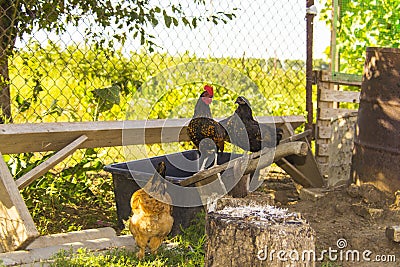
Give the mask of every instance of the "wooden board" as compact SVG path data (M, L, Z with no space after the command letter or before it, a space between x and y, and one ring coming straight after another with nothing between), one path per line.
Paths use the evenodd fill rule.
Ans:
M333 75L327 71L319 71L319 77L320 81L333 84L349 86L355 86L360 87L362 83L362 77L353 75L348 75L341 73L336 73Z
M320 120L327 120L332 121L330 120L335 119L341 116L343 116L350 113L354 113L356 111L351 109L347 109L325 108L320 108L319 117Z
M298 135L300 140L304 141L306 143L307 147L305 156L294 155L290 155L276 162L276 164L286 172L298 183L305 187L322 187L325 183L319 168L315 159L312 153L311 148L306 135L304 136ZM285 123L284 126L291 135L294 135L294 130L289 123Z
M114 147L112 146L164 143L183 141L189 141L186 129L190 118L183 119L122 121L84 122L54 123L16 124L6 124L0 125L0 151L4 154L30 152L57 151L63 148L80 136L85 135L89 138L77 148ZM279 127L283 124L283 120L291 123L294 129L305 122L304 116L294 116L278 117L266 116L264 117L257 117L260 123L274 123Z
M330 89L326 90L322 90L321 92L320 99L321 101L334 102L344 102L355 103L359 103L360 93L361 92L347 91L328 90Z
M1 153L0 154L0 252L6 252L24 248L26 246L39 235L34 223L14 181L5 162Z
M330 139L332 135L332 130L331 126L319 126L318 129L317 137L323 139ZM328 140L328 144L330 141L331 140Z
M54 167L54 166L62 161L67 157L72 154L76 151L77 147L87 140L87 135L82 135L71 143L59 151L50 158L45 161L38 166L33 169L25 174L16 181L17 186L20 190L24 188L30 184L36 179L41 176Z
M226 170L234 168L236 164L240 166L246 165L246 169L243 171L243 175L253 173L258 169L264 168L268 166L273 162L278 160L289 155L293 155L306 156L308 148L306 142L289 142L279 145L275 148L269 148L267 147L260 151L249 154L250 155L246 154L223 164L214 166L208 169L203 170L198 172L190 177L180 182L180 186L189 186L193 184L197 183L211 176Z
M306 156L301 157L293 155L285 157L285 161L276 161L277 165L287 172L295 181L305 187L324 187L324 180L310 149L309 149Z

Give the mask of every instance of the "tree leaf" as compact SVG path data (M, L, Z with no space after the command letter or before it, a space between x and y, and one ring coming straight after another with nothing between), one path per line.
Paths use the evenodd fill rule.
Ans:
M178 20L176 18L172 18L173 20L173 22L174 26L178 26Z
M119 91L120 93L120 87L115 85L110 87L97 89L93 90L92 93L94 97L94 101L97 103L98 107L98 113L102 113L102 112L110 110L115 104L119 104L120 102Z
M172 20L172 18L168 15L167 14L165 10L163 10L163 14L165 25L169 28L170 28Z
M185 26L190 26L191 27L190 23L189 22L186 17L182 17L182 21Z

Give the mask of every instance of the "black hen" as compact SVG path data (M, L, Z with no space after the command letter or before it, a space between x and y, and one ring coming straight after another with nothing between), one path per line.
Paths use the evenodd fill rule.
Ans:
M265 147L273 147L277 146L282 138L283 133L282 129L273 127L265 124L259 124L253 117L249 101L244 96L239 96L235 102L238 106L233 115L219 122L227 130L228 136L226 140L233 144L234 144L247 151L256 152Z
M212 118L211 111L209 105L212 101L213 95L213 87L206 85L204 88L205 90L200 96L196 104L193 117L189 123L187 130L190 139L199 150L207 150L208 152L213 149L214 145L210 140L211 139L216 146L218 151L224 152L224 142L227 134L223 126ZM200 146L201 141L204 146L202 149Z

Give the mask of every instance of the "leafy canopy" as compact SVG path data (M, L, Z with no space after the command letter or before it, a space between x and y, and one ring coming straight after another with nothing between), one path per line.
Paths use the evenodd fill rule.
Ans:
M166 27L177 26L181 24L188 27L195 28L198 22L203 20L215 22L215 24L233 19L235 15L232 13L218 12L207 16L193 16L193 14L186 14L188 11L178 2L162 7L160 2L154 6L154 2L149 0L126 0L122 1L106 0L51 0L47 1L37 0L22 0L18 1L6 0L0 0L1 9L6 12L6 16L2 16L0 23L3 27L9 31L7 35L9 40L8 45L12 49L14 37L21 36L26 33L31 33L37 29L42 29L48 31L54 31L58 34L66 31L69 25L83 27L85 36L90 40L94 40L102 44L108 39L115 40L124 43L128 37L136 38L140 38L142 45L147 43L151 49L154 44L153 37L146 32L146 27L154 27L160 23L164 23ZM191 0L196 5L191 9L196 9L198 5L206 5L205 0Z
M114 47L114 41L124 44L126 40L140 38L140 44L147 46L149 52L153 52L155 44L153 36L147 32L148 27L155 27L161 21L167 27L177 26L181 24L187 27L196 28L198 21L206 20L217 24L221 21L225 23L234 17L234 13L219 12L213 13L206 11L207 16L190 14L180 3L170 3L166 6L162 6L161 2L155 3L149 0L126 0L122 1L108 0L51 0L47 1L39 0L0 0L0 106L6 121L12 122L9 81L8 64L9 57L14 51L17 38L38 30L53 31L58 34L66 31L70 25L79 27L87 43L92 43L99 47L107 46ZM193 4L206 6L205 0L192 0ZM27 106L20 98L19 104ZM0 114L0 124L4 121ZM196 6L191 9L197 10Z
M362 70L365 57L365 51L366 47L400 47L400 28L399 24L400 14L398 11L400 8L400 0L387 0L383 1L375 0L365 0L361 1L355 0L339 0L340 10L337 23L337 51L340 57L340 71L351 74L362 74ZM332 0L326 0L325 7L321 12L321 19L326 21L329 26L331 22Z

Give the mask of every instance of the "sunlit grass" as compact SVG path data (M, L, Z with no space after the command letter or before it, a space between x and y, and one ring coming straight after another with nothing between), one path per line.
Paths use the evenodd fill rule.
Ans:
M204 259L205 231L204 227L205 215L203 212L198 214L192 225L186 229L184 229L182 234L174 237L166 241L169 246L162 245L157 255L146 254L145 260L138 260L136 256L136 252L130 251L123 249L113 249L103 253L91 252L85 249L80 249L76 252L68 251L60 251L53 259L50 266L57 267L87 267L98 266L105 267L140 266L145 267L168 266L181 267L192 266L204 266Z

